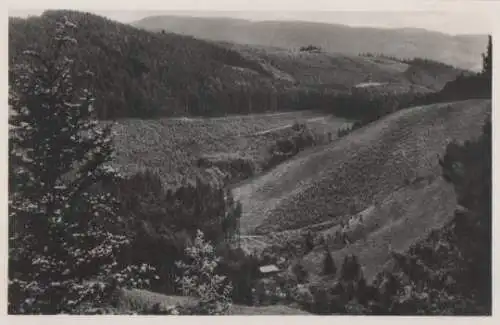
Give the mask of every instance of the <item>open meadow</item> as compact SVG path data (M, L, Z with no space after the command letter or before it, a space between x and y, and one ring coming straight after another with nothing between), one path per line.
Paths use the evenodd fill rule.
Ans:
M326 136L330 132L335 139L338 129L345 127L352 123L347 120L310 111L299 111L297 112L261 114L212 118L166 118L151 120L129 119L118 121L114 127L117 157L114 162L117 168L125 174L132 174L146 168L155 172L168 184L176 184L181 179L194 173L193 166L200 157L222 157L222 159L232 159L239 157L249 161L258 166L262 164L266 158L268 148L282 135L289 131L295 122L305 123L320 136Z

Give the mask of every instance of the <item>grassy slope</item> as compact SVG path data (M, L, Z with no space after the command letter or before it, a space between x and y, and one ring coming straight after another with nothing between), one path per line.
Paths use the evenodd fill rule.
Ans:
M264 157L267 147L276 140L278 135L284 132L296 121L309 121L309 125L319 133L332 132L335 137L337 129L347 124L345 120L329 116L319 115L313 112L294 112L290 113L265 114L242 116L233 116L221 118L191 119L183 118L166 118L154 120L146 120L128 119L118 121L114 128L117 157L115 164L123 172L127 174L133 173L146 168L153 170L160 174L167 183L176 183L178 175L191 175L193 162L201 156L238 155L259 163Z
M302 227L330 220L333 225L350 214L351 210L361 211L366 209L362 228L352 233L353 240L359 240L345 249L333 253L339 264L344 253L355 253L359 256L368 276L373 275L384 262L390 245L394 249L403 249L431 228L441 225L452 213L455 206L453 190L441 180L437 154L443 154L446 143L452 139L465 140L479 135L484 119L490 110L491 102L486 100L471 100L410 108L396 113L356 131L332 144L308 150L264 175L233 190L234 195L243 203L242 232L268 234L277 231ZM311 271L318 271L323 252L313 252L307 259ZM416 177L423 177L419 181L411 183Z
M193 298L178 296L169 296L151 292L150 291L134 289L135 290L125 290L121 291L118 301L118 309L126 311L136 311L141 310L146 307L150 308L158 302L162 307L166 307L178 304L189 304L195 301ZM282 305L278 305L259 307L255 307L239 305L232 305L229 311L229 315L307 315L307 312Z
M422 91L432 91L439 90L449 81L454 79L461 72L445 65L406 63L394 59L378 57L356 56L324 52L316 53L302 52L270 47L254 47L246 45L226 44L231 50L236 50L249 60L261 62L262 66L270 72L277 71L276 78L292 81L297 85L316 88L327 88L333 90L343 91L369 80L376 82L388 83L387 87L396 85L404 91L409 91L412 85Z

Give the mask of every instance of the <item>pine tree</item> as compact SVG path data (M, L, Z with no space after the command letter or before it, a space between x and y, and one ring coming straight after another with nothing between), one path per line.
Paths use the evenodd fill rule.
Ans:
M304 239L307 252L309 252L313 250L314 248L314 237L311 231L309 231L304 235Z
M356 282L364 278L361 266L358 261L357 257L354 255L346 255L344 258L340 274L340 279L344 281L352 281Z
M328 275L336 275L337 269L334 261L329 250L327 248L325 251L325 257L323 263L323 274Z
M117 257L120 248L127 244L127 238L111 233L108 226L116 221L114 198L99 185L113 180L118 175L106 164L112 157L111 132L110 127L99 127L93 119L93 96L84 85L91 73L79 73L77 64L69 56L76 41L71 36L77 26L65 18L58 22L49 46L41 52L26 50L24 54L25 61L10 68L9 109L12 114L9 129L9 313L76 313L86 303L90 302L94 305L103 304L114 286L125 281L135 272L148 271L147 267L122 269L118 268Z
M488 43L486 53L482 54L483 62L483 69L482 71L483 75L488 76L490 79L492 76L492 37L490 34L488 37Z
M303 283L306 282L308 275L307 271L303 265L302 263L298 263L293 266L292 270L297 279L298 284L299 283Z

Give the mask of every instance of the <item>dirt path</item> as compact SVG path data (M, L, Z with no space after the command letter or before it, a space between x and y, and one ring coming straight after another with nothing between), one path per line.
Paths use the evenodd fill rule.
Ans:
M293 126L293 124L288 124L283 126L266 130L254 133L253 136L263 135L277 131L289 128ZM328 116L320 116L322 117L311 118L306 120L305 122L307 123L314 122L325 121L327 117Z

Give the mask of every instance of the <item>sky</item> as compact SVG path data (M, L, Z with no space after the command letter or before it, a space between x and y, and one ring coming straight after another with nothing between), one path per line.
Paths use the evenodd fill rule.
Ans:
M97 0L7 0L8 16L17 16L40 15L45 9L68 8L90 12L122 22L127 23L152 15L180 15L200 17L226 17L253 20L295 20L342 24L353 26L393 28L421 28L451 34L492 34L496 19L495 15L500 7L500 0L352 0L344 1L322 0L115 0L111 1Z
M296 20L344 24L351 26L361 26L391 28L422 28L450 34L487 34L492 32L492 26L490 21L486 16L482 19L471 19L471 13L467 11L352 11L237 11L216 11L172 10L168 11L124 10L84 10L115 20L126 23L153 15L181 15L203 17L226 17L239 18L257 21L262 20ZM9 16L26 17L30 15L40 15L44 9L9 10Z

